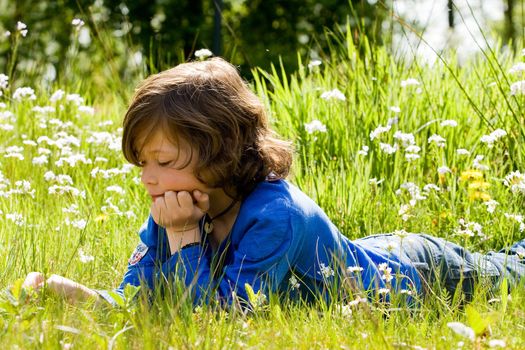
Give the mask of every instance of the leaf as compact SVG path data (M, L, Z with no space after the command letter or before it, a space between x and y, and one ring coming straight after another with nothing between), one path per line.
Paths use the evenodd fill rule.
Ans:
M501 303L502 318L505 314L507 309L508 303L508 280L506 276L502 281L500 285Z
M114 291L108 291L108 293L115 302L119 307L124 308L126 307L126 304L123 296Z
M257 299L257 298L253 289L249 283L245 283L245 289L247 293L250 304L255 305L256 305Z
M467 320L470 326L474 331L476 335L480 335L485 334L488 330L491 321L491 317L482 317L475 308L471 305L467 305L465 312L466 312Z

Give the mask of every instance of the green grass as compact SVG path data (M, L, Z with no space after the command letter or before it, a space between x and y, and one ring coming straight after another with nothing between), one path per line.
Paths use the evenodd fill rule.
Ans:
M126 262L138 240L136 233L148 213L148 198L138 182L139 170L126 168L119 147L120 123L125 108L121 96L130 96L133 87L113 78L107 86L118 87L112 94L92 83L101 80L77 73L72 62L72 84L41 89L37 81L29 82L36 90L36 100L13 100L14 88L3 89L0 112L0 212L0 287L13 286L10 297L4 295L0 304L0 343L9 348L102 348L292 348L421 348L456 349L464 341L464 348L488 348L490 340L503 339L509 348L525 348L523 285L513 291L507 301L507 293L486 296L482 287L468 308L458 307L460 301L439 290L418 307L374 304L353 308L351 315L341 311L341 305L292 305L270 298L269 305L252 315L201 308L195 311L173 300L156 300L151 307L144 302L115 309L98 309L90 305L72 306L48 294L27 297L15 287L28 271L62 274L94 288L112 288L118 284L126 268ZM509 68L523 58L495 51L459 67L451 53L433 66L395 59L385 48L355 47L347 37L332 33L333 49L318 68L309 69L301 60L299 70L289 76L278 67L272 72L254 71L253 87L267 105L272 126L284 137L292 140L297 150L291 180L318 202L344 234L353 239L376 233L397 231L424 232L460 243L479 251L495 250L525 236L517 222L504 214L523 214L525 193L513 192L502 181L511 171L525 172L524 147L524 95L510 95L510 84L523 78L508 74ZM396 153L387 156L378 143L395 143L394 132L413 133L420 158L408 163L401 142ZM59 180L47 181L43 176L49 171L70 176L73 186L85 195L49 193L50 185L60 185ZM80 112L77 105L64 99L50 103L50 95L58 88L87 97L82 104L96 107L93 115ZM459 320L478 331L474 342L453 333L446 323ZM458 233L460 219L481 224L484 236L469 237ZM413 182L424 196L408 207L405 218L398 212L413 198L402 185ZM480 139L499 127L508 133L490 148ZM485 156L481 163L489 167L473 179L466 179L466 172L474 169L476 155ZM370 140L370 132L397 116L398 121L376 139ZM56 162L65 157L81 154L86 161L59 166ZM327 130L308 133L304 125L318 119ZM338 88L346 100L320 98L322 93ZM446 139L444 148L427 141L435 133ZM53 106L56 111L45 114L33 111L35 106ZM499 203L493 213L488 212L486 202L490 198ZM401 82L413 77L421 85L401 87ZM6 157L11 146L21 147L18 157ZM108 132L100 143L90 141L96 132ZM38 166L32 161L42 154L47 154L47 163ZM457 127L440 126L442 120L457 120ZM106 177L93 169L115 169ZM422 191L426 184L435 184L439 190ZM80 251L95 259L82 263ZM457 155L457 148L467 149L471 155ZM125 193L107 191L117 184ZM440 175L440 166L447 166L451 171ZM16 181L29 181L30 188L25 188ZM357 154L365 146L369 147L367 155ZM20 220L12 220L12 214L20 214ZM9 84L19 86L22 79ZM370 184L372 178L382 182ZM397 105L399 112L390 110Z

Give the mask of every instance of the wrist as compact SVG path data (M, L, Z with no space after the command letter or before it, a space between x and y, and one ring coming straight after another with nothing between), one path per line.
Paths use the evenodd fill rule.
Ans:
M196 227L190 228L186 230L180 231L181 230L166 229L168 239L171 253L172 255L184 247L191 244L196 244L194 243L200 244L201 240L200 231L198 224Z

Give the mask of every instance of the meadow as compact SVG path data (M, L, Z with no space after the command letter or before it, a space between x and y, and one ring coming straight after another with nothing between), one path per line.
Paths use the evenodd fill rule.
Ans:
M193 308L173 300L155 300L152 304L122 300L119 308L72 305L47 293L29 293L20 288L23 277L30 271L61 274L94 288L109 289L117 286L126 268L127 260L138 241L137 231L147 217L150 200L140 184L138 169L126 163L120 151L121 120L134 86L121 83L115 78L102 89L99 80L75 70L76 65L72 62L67 84L42 86L37 78L12 80L8 72L0 75L0 244L2 255L0 259L0 343L4 349L90 349L251 348L444 349L525 348L525 292L522 284L507 294L507 279L495 294L480 286L472 302L462 307L460 298L439 290L416 306L363 303L303 305L284 303L269 295L269 302L249 314L206 307ZM525 94L525 52L514 54L502 48L488 49L465 64L458 64L453 53L446 53L433 65L393 55L386 47L370 47L364 38L358 46L342 32L328 33L333 47L321 60L299 61L298 72L284 72L277 63L272 71L254 70L251 85L268 107L269 120L280 135L292 141L296 151L291 180L315 200L345 235L353 239L384 231L402 235L423 231L462 244L475 251L497 250L525 236L524 205L525 193L524 110ZM139 69L132 81L137 82L144 76Z

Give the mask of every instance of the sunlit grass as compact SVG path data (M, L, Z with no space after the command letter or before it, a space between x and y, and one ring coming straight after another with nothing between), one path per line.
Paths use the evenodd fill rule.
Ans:
M282 303L271 296L269 305L251 316L204 307L194 311L172 300L155 300L154 304L138 303L115 309L96 309L91 305L71 306L44 293L27 305L15 282L31 270L62 274L94 288L110 289L118 284L125 270L127 259L138 240L136 233L148 213L148 201L138 181L138 170L126 166L119 148L120 122L125 107L120 96L132 93L132 86L118 86L114 94L100 95L94 83L72 67L71 74L79 82L40 91L38 81L34 81L35 97L14 98L16 91L11 80L0 98L0 243L0 285L14 285L12 298L4 297L0 309L0 343L23 348L234 348L241 347L282 348L456 348L489 347L489 340L504 340L509 348L525 347L523 286L515 290L508 301L505 293L487 296L482 287L466 313L459 300L439 289L415 308L404 305L299 305ZM475 250L498 249L524 236L523 209L525 194L523 91L511 95L511 84L521 80L523 72L507 73L522 58L505 55L475 60L464 66L456 66L453 55L443 57L445 61L431 66L395 61L385 48L354 47L351 41L335 33L333 50L320 66L301 62L299 71L289 77L277 67L272 72L254 71L253 87L267 104L271 123L282 136L293 141L297 152L291 180L317 201L343 233L353 239L381 232L424 232L452 240ZM473 341L454 334L446 323L457 320L479 330ZM490 332L474 316L477 312L490 326ZM498 137L484 137L499 129L506 131Z

